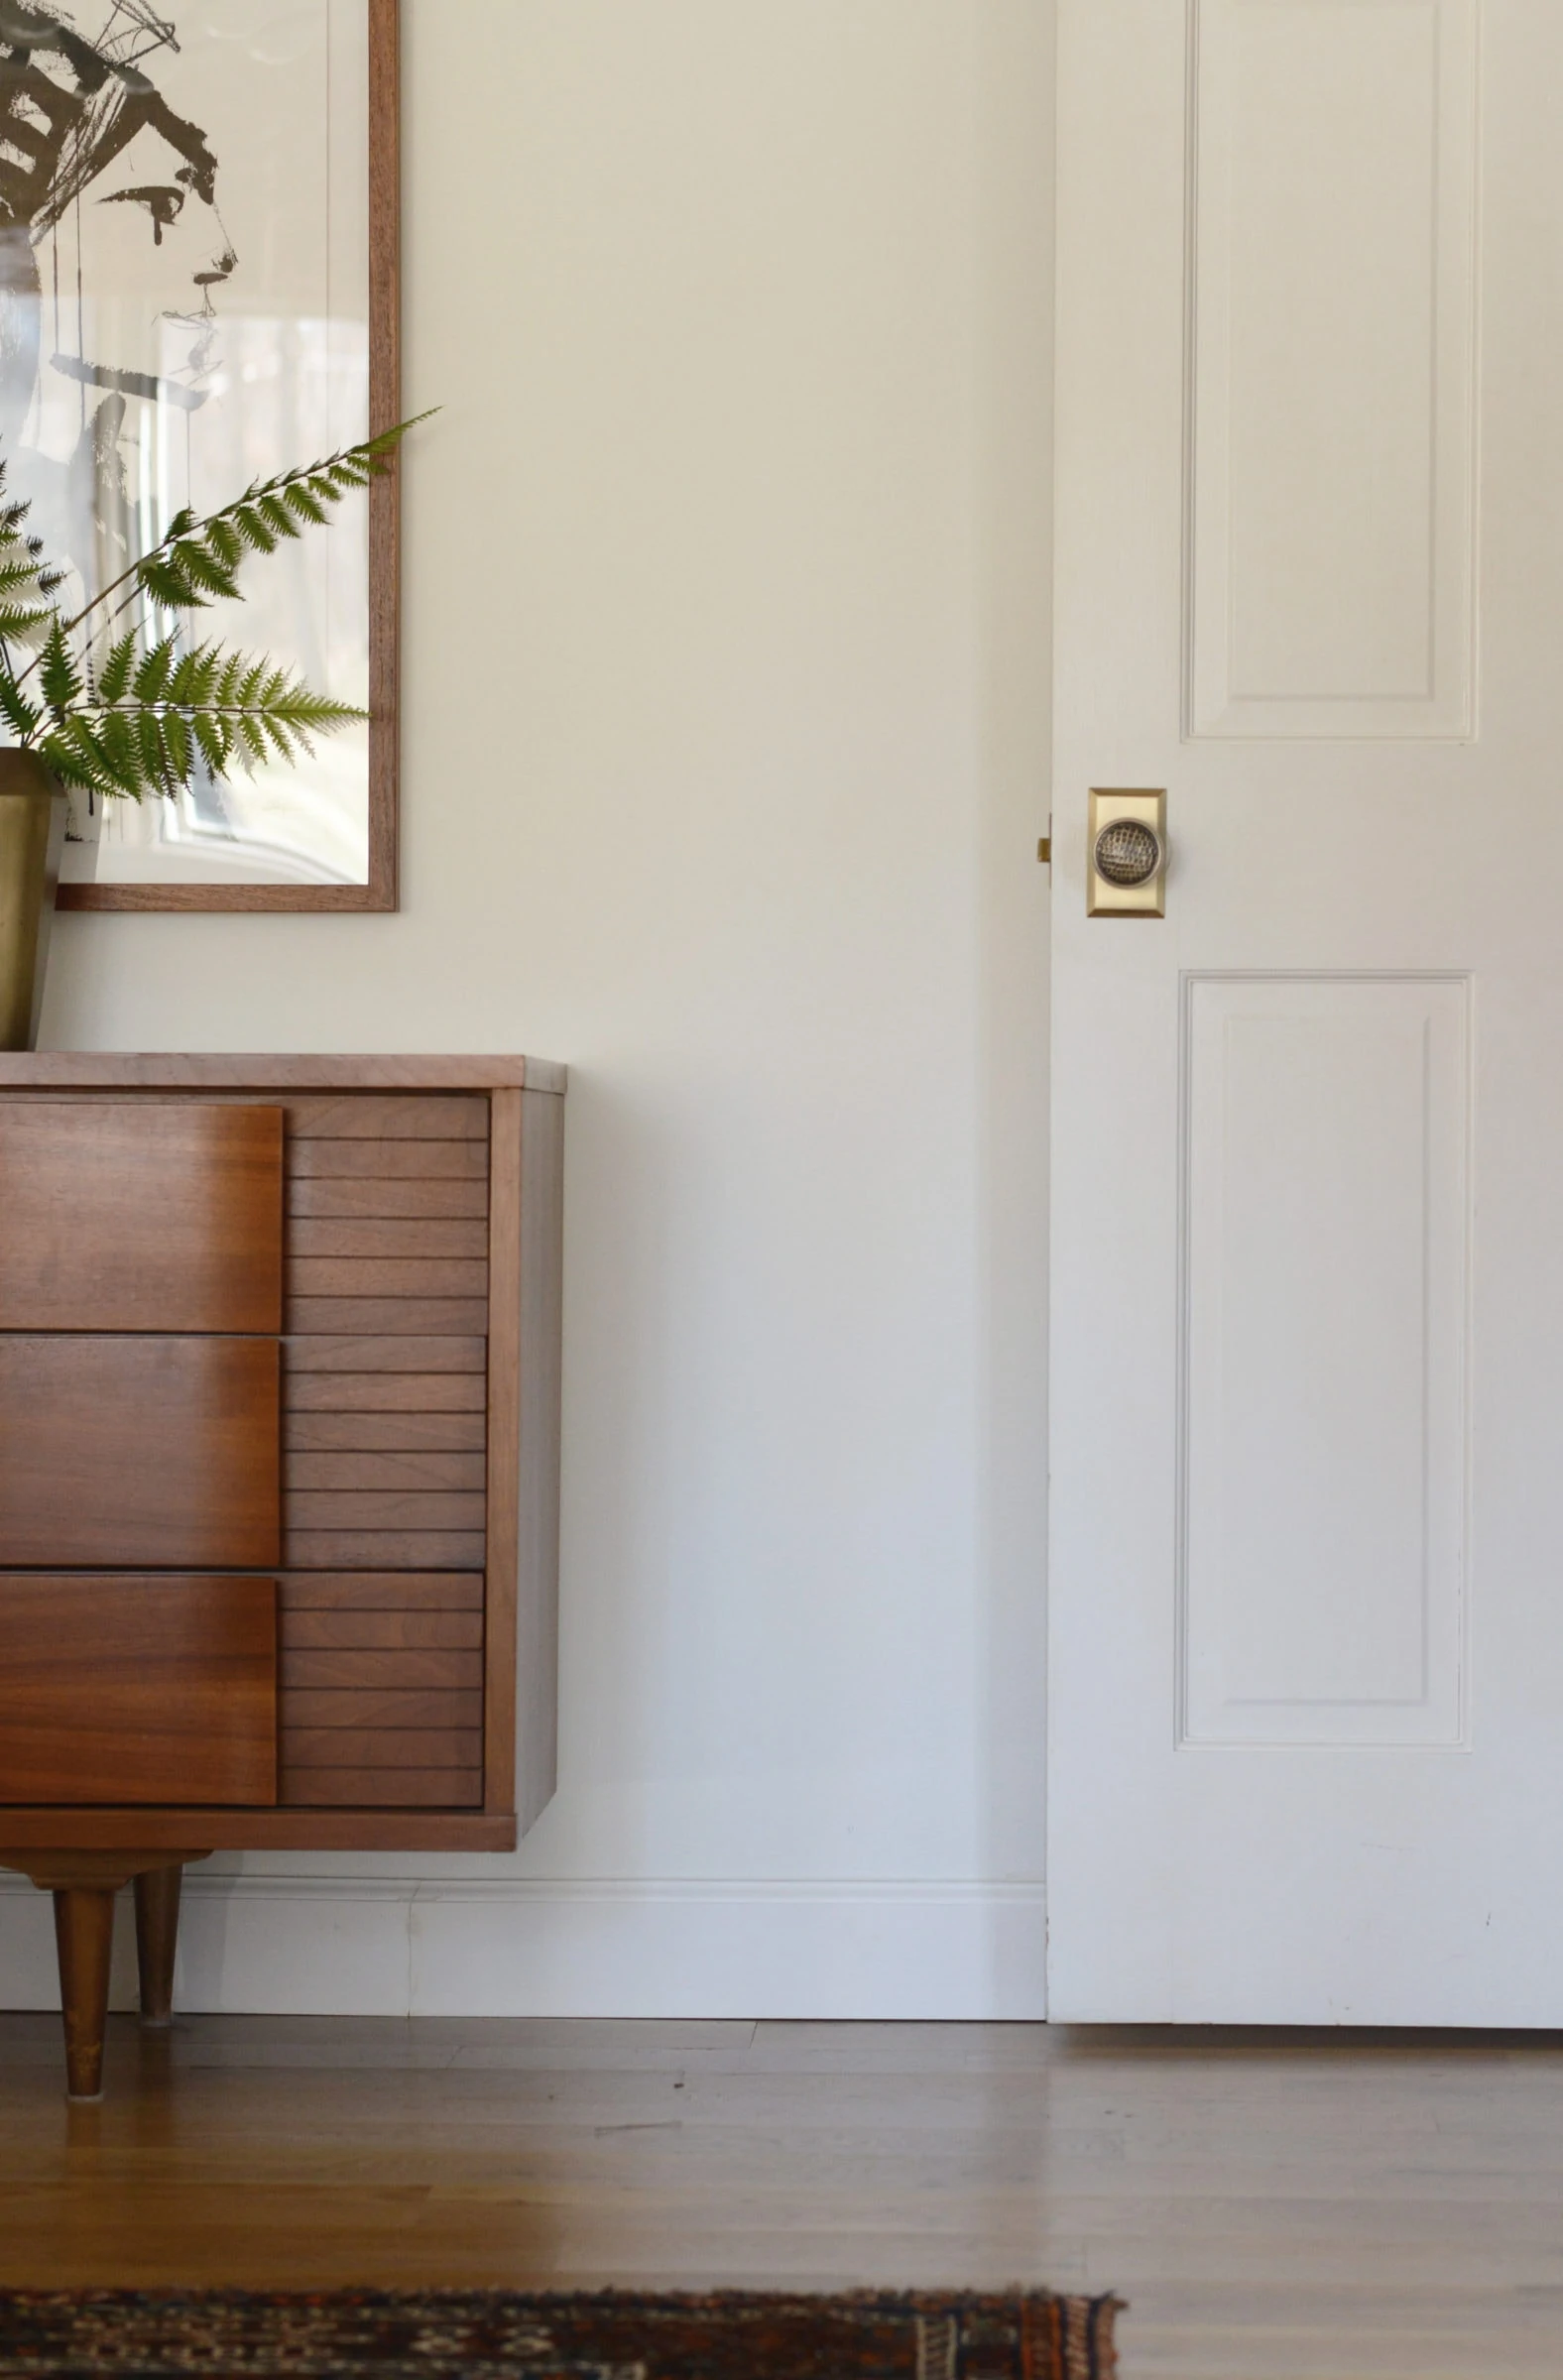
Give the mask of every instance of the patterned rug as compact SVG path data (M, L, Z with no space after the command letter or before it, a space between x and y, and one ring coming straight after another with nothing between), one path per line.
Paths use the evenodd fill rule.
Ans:
M787 2296L723 2293L701 2296L474 2292L275 2294L226 2292L0 2293L0 2377L18 2380L1106 2380L1117 2369L1112 2340L1115 2301L1034 2294Z

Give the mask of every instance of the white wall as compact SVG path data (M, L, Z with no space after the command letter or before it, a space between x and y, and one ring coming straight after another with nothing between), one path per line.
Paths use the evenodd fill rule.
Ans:
M570 1061L561 1786L556 1802L515 1860L259 1857L191 1885L182 1987L187 2005L486 2012L1028 2015L1041 2007L1044 879L1033 850L1046 814L1050 8L1030 0L406 0L407 407L444 406L407 460L405 906L397 919L78 917L61 920L45 1022L56 1047L527 1050ZM19 1892L3 1902L9 1997L48 1990L46 1907Z

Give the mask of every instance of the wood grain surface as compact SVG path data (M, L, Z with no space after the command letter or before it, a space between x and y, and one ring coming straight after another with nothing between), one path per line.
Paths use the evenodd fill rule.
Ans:
M426 1094L411 1097L354 1091L337 1094L300 1094L289 1101L290 1139L366 1140L379 1143L406 1141L486 1141L489 1130L488 1098L479 1095ZM373 1164L364 1163L362 1171L374 1171Z
M280 1642L289 1649L344 1649L407 1650L451 1649L481 1650L483 1643L483 1614L477 1609L466 1611L419 1607L403 1610L348 1607L330 1610L301 1609L294 1606L284 1615Z
M482 1491L485 1484L485 1459L482 1452L395 1451L352 1451L341 1447L290 1452L288 1476L291 1489L372 1490ZM478 1417L434 1416L434 1421L466 1420Z
M473 1737L473 1762L465 1768L429 1768L423 1769L284 1767L280 1773L280 1799L285 1806L326 1808L478 1809L482 1802L482 1771L477 1758L482 1738Z
M463 1298L486 1302L488 1291L488 1261L435 1255L430 1251L421 1256L292 1256L286 1269L286 1290L291 1298L388 1299Z
M38 1846L51 1852L76 1844L95 1852L125 1846L201 1854L210 1851L214 1833L227 1850L283 1850L502 1851L516 1848L517 1821L480 1810L275 1809L228 1805L218 1813L209 1808L179 1808L165 1804L91 1808L44 1804L9 1806L4 1813L8 1851Z
M522 1087L563 1094L568 1071L556 1062L515 1055L369 1054L141 1053L43 1051L0 1054L0 1090L34 1093L63 1090L91 1090L278 1093L329 1090L421 1092Z
M153 1101L104 1105L43 1101L0 1103L0 1331L277 1333L282 1322L283 1119L280 1107Z
M430 1337L476 1335L484 1332L488 1318L484 1299L473 1297L419 1298L391 1295L383 1297L292 1297L286 1302L285 1327L290 1336L391 1336L403 1334Z
M365 1143L354 1138L303 1140L291 1155L290 1170L294 1180L450 1182L487 1183L487 1151L479 1141L459 1139Z
M390 470L376 477L369 490L369 757L368 879L361 905L374 910L395 911L400 899L400 852L402 458L399 452ZM396 425L402 415L402 172L400 0L368 0L369 335L369 416L372 435Z
M433 1568L483 1570L486 1556L486 1534L482 1531L450 1529L292 1529L287 1536L289 1565L299 1569L386 1569L401 1564L413 1571Z
M482 1690L454 1689L357 1687L344 1689L293 1689L283 1700L283 1720L287 1729L459 1729L466 1732L482 1727Z
M282 1759L293 1770L388 1769L401 1772L476 1768L481 1764L481 1728L328 1728L303 1726L289 1728L282 1737Z
M390 1572L346 1574L313 1573L284 1574L279 1583L279 1606L286 1614L336 1610L391 1611L420 1609L482 1612L484 1606L483 1578L469 1573L420 1574Z
M482 1652L462 1650L387 1650L366 1648L353 1650L283 1650L278 1657L281 1687L289 1692L295 1689L481 1689L483 1682Z
M528 1091L521 1096L522 1116L518 1381L519 1482L515 1540L517 1551L515 1674L518 1680L511 1805L500 1760L489 1750L489 1806L516 1807L524 1831L532 1825L556 1790L558 1735L559 1523L562 1342L564 1152L563 1110ZM491 1513L491 1531L498 1540L500 1523Z
M0 1576L0 1803L271 1804L276 1800L276 1586L267 1578Z
M313 1189L352 1184L359 1192L452 1186L480 1211L459 1217L424 1211L387 1217L294 1218L288 1264L285 1515L287 1564L295 1568L347 1565L414 1570L435 1563L480 1569L486 1554L490 1380L478 1375L454 1390L447 1381L490 1371L490 1099L468 1095L381 1096L308 1097L289 1101L289 1205ZM452 1413L480 1434L452 1447L445 1436ZM454 1162L478 1168L463 1176L421 1171ZM332 1430L311 1435L307 1421L328 1413ZM395 1416L394 1434L375 1424L386 1412ZM367 1430L343 1417L368 1414Z
M294 1174L289 1187L289 1211L298 1228L308 1219L470 1219L477 1223L485 1247L487 1238L482 1221L487 1212L487 1176L361 1177L308 1175L301 1171Z
M486 1416L481 1412L412 1411L324 1412L295 1409L288 1415L284 1446L295 1455L326 1451L469 1452L481 1456L486 1440Z
M504 1527L516 1532L521 1413L514 1382L527 1285L521 1250L523 1061L315 1061L50 1058L44 1068L0 1060L0 1115L50 1104L21 1087L52 1071L114 1132L144 1114L142 1089L207 1088L206 1113L233 1118L240 1132L268 1105L286 1124L280 1204L289 1237L281 1383L269 1400L288 1522L282 1554L164 1552L139 1538L133 1464L118 1456L115 1550L37 1553L37 1560L277 1567L280 1583L279 1698L287 1790L302 1799L290 1813L245 1812L223 1842L349 1847L505 1844L513 1841L515 1592L500 1576L498 1672L485 1678L485 1578L492 1484L499 1479ZM175 1804L145 1807L154 1847L191 1848L194 1837ZM105 1401L111 1414L144 1415L167 1402L113 1379ZM0 1524L7 1518L6 1416L0 1378ZM533 1237L546 1241L551 1201L534 1199ZM61 1803L56 1843L85 1842ZM557 1135L541 1134L544 1184L555 1163ZM541 1320L544 1400L549 1390L546 1306ZM23 1469L21 1440L10 1434L13 1474ZM67 1459L63 1502L74 1503ZM48 1824L50 1805L25 1814Z
M945 2290L1032 2283L1120 2294L1122 2380L1555 2380L1563 2366L1563 2036L1448 2034L701 2020L185 2018L171 2041L142 2041L132 2018L110 2018L107 2108L65 2124L59 2109L58 2017L22 2014L0 2020L0 2278L16 2287L449 2287L820 2290L893 2284Z
M487 1292L488 1231L480 1216L464 1219L414 1216L404 1219L312 1218L297 1214L290 1227L290 1252L295 1259L476 1259L481 1260L482 1279L464 1278L452 1284L463 1293L475 1287L481 1295Z
M277 1341L257 1338L0 1334L0 1566L179 1568L271 1568L279 1559L280 1471L279 1353Z
M382 1370L359 1372L345 1367L306 1368L306 1357L317 1352L318 1343L293 1352L287 1374L287 1398L289 1415L321 1414L351 1418L365 1413L406 1417L456 1415L482 1420L486 1410L486 1381L480 1369L471 1366L442 1372Z
M484 1612L480 1580L458 1574L416 1577L390 1572L320 1579L290 1577L283 1584L279 1620L282 1672L280 1797L290 1807L474 1808L481 1804ZM367 1689L393 1698L377 1719L360 1699L349 1701L335 1721L321 1703L332 1693L361 1697ZM419 1697L432 1694L444 1698L429 1712L419 1709Z
M486 1605L488 1649L484 1807L508 1813L516 1808L518 1665L518 1604L520 1565L523 1168L523 1093L504 1089L493 1094L491 1114L489 1386L487 1469Z
M486 1500L481 1492L291 1490L285 1496L285 1525L290 1532L325 1529L374 1530L407 1530L455 1529L482 1532Z
M288 1376L300 1372L368 1373L485 1373L487 1359L486 1337L472 1332L456 1336L403 1335L389 1331L384 1333L301 1335L292 1340L285 1353Z

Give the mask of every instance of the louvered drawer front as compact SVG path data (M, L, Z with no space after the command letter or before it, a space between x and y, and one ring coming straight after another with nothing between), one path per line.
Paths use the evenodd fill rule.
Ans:
M481 1574L293 1574L280 1584L281 1801L295 1807L475 1808L482 1804L484 1585Z
M286 1377L285 1561L288 1569L482 1571L485 1561L489 1250L489 1109L483 1098L317 1098L289 1103L287 1167L289 1222Z

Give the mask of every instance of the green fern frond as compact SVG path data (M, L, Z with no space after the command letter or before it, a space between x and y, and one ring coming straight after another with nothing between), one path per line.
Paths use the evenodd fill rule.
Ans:
M231 750L231 739L225 722L209 713L196 711L190 715L190 725L208 770L214 778L220 778L225 771Z
M28 532L29 506L6 498L4 461L0 461L0 731L38 754L63 784L106 798L177 794L203 770L219 779L234 763L248 772L275 759L296 763L313 751L313 738L366 719L366 712L314 691L272 659L202 642L181 650L179 631L146 641L141 628L104 636L84 626L95 614L122 612L143 595L159 608L187 612L239 595L238 568L251 553L267 553L328 520L331 508L386 469L411 420L318 462L251 486L231 504L202 519L187 507L177 514L162 541L68 620L54 600L64 574L48 566L42 540ZM12 666L10 645L32 639L38 649L24 669ZM36 672L36 699L25 689Z
M31 743L43 721L43 713L24 696L8 670L0 669L0 714L18 744L25 747Z
M30 608L4 605L0 605L0 640L29 643L35 640L39 631L56 615L51 607Z
M46 567L43 540L26 530L32 507L25 501L5 501L6 469L0 459L0 641L29 642L54 617L53 594L62 582L62 575Z
M134 792L134 788L120 782L87 722L76 715L68 715L53 724L35 746L45 763L64 785L102 794Z
M177 654L176 639L172 634L151 647L136 669L133 682L134 693L140 703L153 704L163 697L174 670Z
M79 699L83 691L81 670L69 644L63 624L57 616L50 627L40 657L40 684L47 707L58 719L62 718Z
M124 575L161 608L186 611L238 596L236 573L245 550L269 555L284 541L300 537L308 527L326 524L331 507L390 468L394 452L410 429L429 416L423 414L324 459L250 486L239 498L212 514L198 519L187 507L175 517L159 545Z
M96 688L98 699L110 707L120 702L129 691L136 664L137 643L136 632L129 631L112 645L97 674Z

